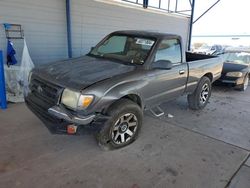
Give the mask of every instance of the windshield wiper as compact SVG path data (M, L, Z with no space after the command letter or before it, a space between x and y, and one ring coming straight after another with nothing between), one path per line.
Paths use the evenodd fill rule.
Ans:
M89 53L86 55L99 58L104 58L104 55L102 53L101 55Z

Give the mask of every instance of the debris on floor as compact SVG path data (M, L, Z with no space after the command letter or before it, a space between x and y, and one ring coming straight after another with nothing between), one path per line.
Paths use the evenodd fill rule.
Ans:
M173 115L168 113L167 116L169 118L174 118L174 116Z

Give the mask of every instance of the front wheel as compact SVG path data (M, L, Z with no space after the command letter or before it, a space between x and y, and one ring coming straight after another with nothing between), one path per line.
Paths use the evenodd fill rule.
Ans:
M108 110L107 115L111 117L110 118L105 124L103 128L97 135L97 140L100 147L106 150L115 149L117 149L126 146L132 143L137 137L140 129L142 125L142 120L143 114L141 109L137 104L130 100L126 99L121 99L111 106L112 107Z
M190 108L194 110L198 110L202 109L206 106L211 95L211 82L209 78L207 77L202 77L196 89L193 94L188 95L188 100L189 108Z
M249 81L249 75L247 74L244 79L243 84L238 86L238 88L236 85L236 90L242 91L246 91L248 87Z

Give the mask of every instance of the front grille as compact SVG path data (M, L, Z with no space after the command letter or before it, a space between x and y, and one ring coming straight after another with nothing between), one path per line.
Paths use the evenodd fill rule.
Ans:
M47 112L48 109L53 106L57 104L63 88L61 88L61 87L48 82L36 76L33 76L30 85L30 90L29 99L34 103L42 108Z
M57 104L60 98L63 88L38 77L36 75L32 75L32 77L30 85L30 91L26 97L25 98L26 103L29 108L47 127L52 133L61 133L66 131L66 126L68 123L62 120L55 117L48 113L48 109Z

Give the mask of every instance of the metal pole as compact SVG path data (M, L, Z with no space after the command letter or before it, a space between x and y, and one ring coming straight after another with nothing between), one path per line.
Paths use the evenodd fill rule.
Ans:
M178 0L176 0L175 11L176 13L177 11L178 7L177 9L178 5Z
M191 50L191 46L192 32L193 24L194 12L195 4L195 0L193 0L192 3L191 9L192 7L191 12L190 22L189 31L189 35L188 48L189 52Z
M6 109L7 107L6 95L5 82L4 71L3 58L3 54L1 50L0 53L0 104L2 109Z
M72 38L71 31L71 17L70 4L70 0L66 0L66 13L67 29L67 34L68 50L68 57L71 58L72 58L72 42L71 38L72 40L71 36Z
M144 9L148 8L148 0L143 0L143 8L146 8Z
M192 23L194 24L196 22L208 12L218 3L221 1L219 0L216 2L209 8L201 15Z
M168 13L170 10L170 0L168 0Z

